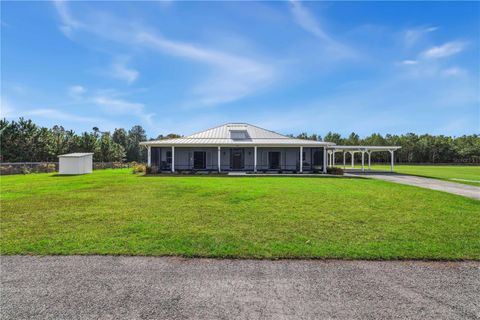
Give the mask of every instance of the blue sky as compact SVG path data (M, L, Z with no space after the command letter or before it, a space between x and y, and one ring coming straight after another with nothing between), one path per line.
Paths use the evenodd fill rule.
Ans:
M478 133L480 128L480 2L470 2L176 2L170 1L126 2L2 2L1 7L1 116L13 119L23 116L45 126L59 124L79 132L97 126L102 130L141 124L152 137L173 132L187 134L227 122L247 122L284 133L326 133L331 130L346 135L353 131L363 136L374 132L399 134L409 132L455 135Z

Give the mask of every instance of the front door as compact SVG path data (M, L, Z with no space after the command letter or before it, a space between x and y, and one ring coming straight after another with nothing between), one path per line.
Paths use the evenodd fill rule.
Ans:
M281 158L280 152L270 152L269 151L268 156L269 169L280 169L280 156Z
M242 149L231 149L231 169L234 170L240 170L244 169L244 150Z
M204 151L195 151L193 157L193 165L194 169L206 169L206 152Z

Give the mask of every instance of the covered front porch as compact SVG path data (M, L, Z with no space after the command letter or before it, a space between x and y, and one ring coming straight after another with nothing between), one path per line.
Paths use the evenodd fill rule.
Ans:
M327 150L323 147L283 146L218 146L214 147L210 146L178 146L160 147L148 146L148 165L158 172L203 172L241 172L260 173L264 172L291 173L326 173L327 161Z

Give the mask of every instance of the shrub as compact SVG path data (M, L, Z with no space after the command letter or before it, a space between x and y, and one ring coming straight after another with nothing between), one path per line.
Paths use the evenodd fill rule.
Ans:
M146 169L150 170L152 168L150 167L146 167L145 165L139 164L134 164L132 168L133 168L132 171L134 174L141 173L150 173L146 171L148 170Z
M24 174L29 174L31 173L31 169L25 166L21 168L21 173Z
M159 168L156 166L144 166L145 170L145 173L148 174L155 174L159 172Z
M329 167L327 168L327 172L328 174L337 175L342 175L344 174L344 170L342 168L336 167Z

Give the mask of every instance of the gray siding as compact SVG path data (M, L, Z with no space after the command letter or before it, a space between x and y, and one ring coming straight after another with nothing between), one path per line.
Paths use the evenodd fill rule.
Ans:
M280 152L280 170L284 170L295 171L299 169L299 148L295 147L281 148L269 148L257 147L257 170L269 170L268 155L269 152ZM175 170L189 170L193 169L193 156L195 151L206 151L206 170L218 170L217 161L218 156L216 147L211 148L203 147L194 148L190 147L175 147ZM223 147L221 150L221 171L227 171L231 169L231 149L243 149L244 159L244 170L253 170L254 166L254 148L235 148ZM302 148L305 155L303 169L307 171L312 169L313 157L313 151L318 150L323 153L323 148ZM152 165L157 166L165 165L167 158L167 152L172 150L168 147L162 147L159 152L157 148L152 148L152 153L157 152L160 156L156 163L152 160ZM163 168L165 170L170 169L169 165Z

